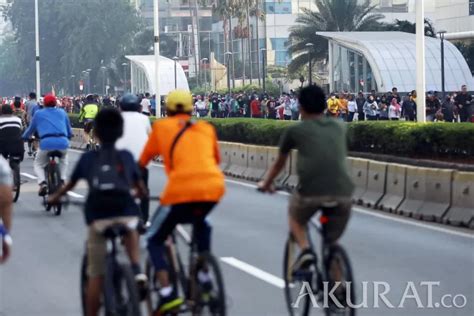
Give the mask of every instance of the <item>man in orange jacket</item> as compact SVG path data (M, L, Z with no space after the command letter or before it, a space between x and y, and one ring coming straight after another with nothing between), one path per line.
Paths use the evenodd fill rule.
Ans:
M219 166L220 156L216 133L212 125L204 121L193 122L191 115L193 108L192 96L188 91L176 90L169 94L166 101L167 112L170 117L155 121L150 136L139 161L140 166L145 167L151 159L157 156L163 156L168 181L160 198L161 206L153 216L148 234L148 249L153 264L157 272L157 277L161 286L160 293L160 298L156 312L163 315L179 307L183 302L170 283L167 271L164 243L178 223L192 223L200 254L210 250L211 228L207 221L206 217L223 196L225 191L224 176ZM206 271L199 271L199 281L204 289L209 288L210 278Z

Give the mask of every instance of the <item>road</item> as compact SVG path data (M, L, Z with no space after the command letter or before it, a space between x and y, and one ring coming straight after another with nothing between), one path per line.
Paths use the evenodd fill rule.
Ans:
M341 242L347 250L352 261L356 282L360 289L362 282L368 282L368 308L359 309L357 315L474 315L474 235L470 232L422 223L367 210L356 208L347 230ZM71 207L58 218L44 211L38 198L31 158L26 158L22 165L23 185L19 202L15 205L13 238L14 242L13 256L7 265L0 267L0 315L15 316L51 316L80 315L79 292L79 269L85 235L85 227L82 213L75 207ZM229 179L227 183L227 193L223 201L210 217L213 227L213 252L220 257L227 291L229 314L239 316L272 316L287 315L281 282L283 247L287 232L286 210L288 197L284 194L270 196L257 193L251 184L241 183ZM467 301L465 308L416 308L415 299L407 299L405 308L389 308L382 304L380 308L373 308L373 285L374 281L387 282L391 289L387 297L397 307L409 282L414 282L423 304L427 305L426 288L419 284L424 281L441 282L434 290L434 302L439 302L441 294L464 295ZM151 189L155 196L166 180L163 169L154 164L151 168ZM81 154L73 150L70 154L70 170ZM87 193L83 185L74 190L74 197L79 198ZM320 310L314 308L313 315L322 315ZM359 290L358 303L363 298ZM459 297L458 305L464 303Z

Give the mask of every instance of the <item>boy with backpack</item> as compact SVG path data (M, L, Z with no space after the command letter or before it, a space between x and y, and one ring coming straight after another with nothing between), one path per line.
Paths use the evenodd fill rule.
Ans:
M146 195L146 190L137 165L131 153L127 151L115 149L115 142L123 135L123 118L117 110L110 108L105 108L97 114L95 121L95 135L101 144L99 152L87 152L82 155L73 172L70 181L56 193L48 199L48 203L54 204L59 202L62 196L75 187L76 183L81 179L85 179L90 187L85 207L85 219L88 226L87 249L87 274L89 278L86 299L86 315L97 315L100 307L100 302L103 285L103 277L105 272L106 240L101 233L110 225L123 224L131 229L124 238L124 244L127 251L139 290L146 289L146 275L141 272L140 266L139 235L136 229L139 219L139 209L130 191L134 188L138 195Z

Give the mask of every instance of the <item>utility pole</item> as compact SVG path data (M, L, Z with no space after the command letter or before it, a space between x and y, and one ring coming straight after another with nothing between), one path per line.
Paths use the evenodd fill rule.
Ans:
M161 107L158 101L161 99L160 90L160 75L159 68L160 70L159 63L160 59L159 26L159 0L154 0L154 49L155 71L155 93L157 102L156 111L156 116L161 118Z
M39 34L39 13L38 0L35 0L35 48L36 54L35 58L36 62L36 93L39 99L41 96L41 84L40 77L41 79L40 72L40 55Z
M426 100L425 93L426 88L425 65L425 45L424 22L424 0L417 0L416 3L416 71L416 82L417 96L416 100L417 108L417 122L426 122Z

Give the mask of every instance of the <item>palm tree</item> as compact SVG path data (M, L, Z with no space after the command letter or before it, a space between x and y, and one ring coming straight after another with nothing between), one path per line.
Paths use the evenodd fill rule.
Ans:
M288 50L291 55L296 56L289 65L289 72L297 72L308 63L308 48L306 44L313 43L311 55L312 62L317 62L327 57L328 45L326 39L316 35L316 32L329 31L373 31L381 29L382 25L379 20L385 17L381 14L372 13L376 6L370 5L370 0L364 0L363 2L351 0L315 0L318 11L312 11L308 9L303 9L303 13L296 19L297 25L290 28L290 32L288 44Z
M385 30L390 31L397 31L411 33L416 33L416 24L406 20L400 20L396 19L393 23L386 25ZM436 32L433 24L431 20L427 19L424 20L425 28L425 36L432 37L436 37Z

